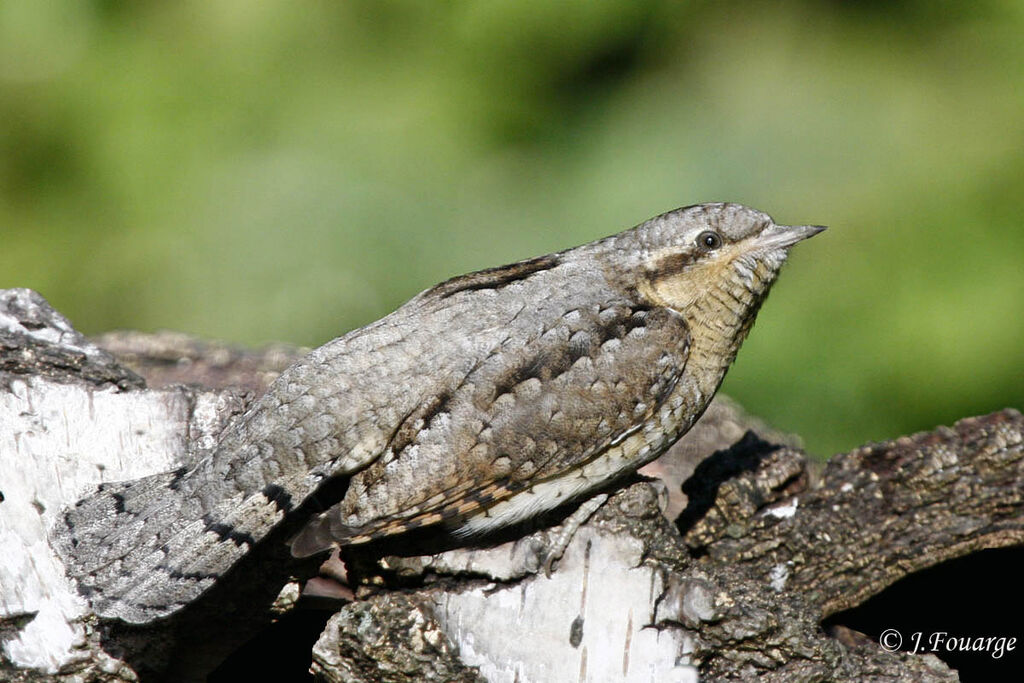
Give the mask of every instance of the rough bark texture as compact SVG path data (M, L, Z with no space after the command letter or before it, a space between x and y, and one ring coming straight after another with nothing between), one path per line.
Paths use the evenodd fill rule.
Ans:
M45 532L57 511L98 481L134 477L189 462L211 446L220 430L301 351L284 347L254 353L170 334L117 333L87 342L36 294L22 289L0 293L0 680L200 680L267 623L335 612L317 641L301 643L294 660L282 661L291 628L280 629L212 674L227 679L245 669L295 680L310 664L317 678L330 681L462 681L641 680L678 681L707 680L956 680L956 673L934 655L884 651L873 639L836 624L823 629L823 619L866 601L903 578L942 562L992 548L1024 545L1024 418L1013 409L835 456L820 473L791 438L747 417L727 400L717 400L690 434L643 473L655 479L629 481L578 530L549 578L541 568L567 511L495 540L491 548L445 549L436 537L345 550L348 578L360 599L346 603L300 593L300 580L314 573L315 565L290 562L281 538L271 538L221 586L175 618L140 628L99 621L75 595L45 543Z

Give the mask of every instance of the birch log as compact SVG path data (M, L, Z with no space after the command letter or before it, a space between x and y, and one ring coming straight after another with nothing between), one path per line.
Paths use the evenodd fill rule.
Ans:
M717 400L690 434L638 478L621 488L577 531L550 578L541 570L545 554L559 534L565 509L532 531L520 529L485 548L439 548L430 544L347 549L343 554L356 601L335 599L345 591L324 589L341 564L291 561L280 539L271 538L199 603L168 620L140 627L98 620L65 577L47 542L47 530L60 510L99 482L138 477L190 463L214 445L218 434L303 350L282 346L255 353L172 334L116 333L88 341L34 291L0 290L0 680L120 681L125 680L202 680L245 641L274 621L312 614L323 621L321 636L287 662L281 629L259 655L296 680L310 667L321 681L541 681L850 680L956 680L956 674L934 655L890 651L846 628L823 629L823 619L859 604L917 570L986 549L1024 545L1024 418L1012 409L836 456L821 470L798 449L798 441L751 419L726 399Z

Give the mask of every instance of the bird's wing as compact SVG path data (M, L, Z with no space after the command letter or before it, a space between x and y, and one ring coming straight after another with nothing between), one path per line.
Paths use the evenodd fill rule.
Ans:
M652 420L682 375L691 342L685 319L674 310L622 303L573 310L519 344L501 346L469 373L453 392L432 399L410 415L395 432L383 457L353 477L343 501L313 519L293 541L292 552L301 557L336 544L356 543L447 520L464 519L542 481L586 463Z

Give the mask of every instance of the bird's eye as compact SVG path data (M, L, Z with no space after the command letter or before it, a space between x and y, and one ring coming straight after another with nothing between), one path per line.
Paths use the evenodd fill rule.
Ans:
M711 231L704 231L696 238L696 244L702 251L711 251L719 248L722 244L722 238L717 232Z

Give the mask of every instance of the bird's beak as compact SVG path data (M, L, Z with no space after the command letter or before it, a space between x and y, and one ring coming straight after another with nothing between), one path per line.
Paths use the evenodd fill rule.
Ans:
M772 224L763 230L756 239L759 246L771 248L788 248L803 240L811 237L825 230L825 226L806 225L802 226L789 226Z

